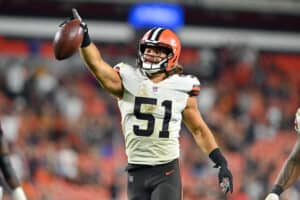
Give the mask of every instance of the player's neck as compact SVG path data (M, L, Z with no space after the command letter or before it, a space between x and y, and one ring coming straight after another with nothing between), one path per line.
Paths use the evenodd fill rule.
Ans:
M165 79L167 76L165 72L161 72L163 73L157 73L150 76L147 77L152 81L152 82L157 83Z

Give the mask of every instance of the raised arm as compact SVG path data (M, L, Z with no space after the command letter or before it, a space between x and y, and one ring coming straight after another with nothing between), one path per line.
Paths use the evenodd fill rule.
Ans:
M94 43L90 43L88 46L80 48L80 53L81 57L84 61L87 67L99 82L100 83L102 87L115 96L120 97L121 99L123 90L122 85L121 79L118 73L108 64L103 60L100 53Z
M112 94L120 98L122 97L123 90L122 83L121 79L118 73L109 64L104 61L99 50L93 42L91 42L88 31L87 23L83 22L76 9L72 9L73 15L73 17L81 20L81 25L84 31L84 36L82 44L80 49L80 53L81 57L85 63L88 68L102 86L105 89Z

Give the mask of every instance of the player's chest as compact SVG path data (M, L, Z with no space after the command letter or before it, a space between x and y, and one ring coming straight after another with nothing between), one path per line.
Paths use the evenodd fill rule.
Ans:
M181 113L182 109L185 107L187 94L180 91L176 90L176 88L169 84L164 82L159 84L155 84L148 80L137 82L135 91L130 92L129 97L131 103L130 107L132 107L135 111L143 113L152 113L158 116L164 116L168 113Z
M179 96L180 98L180 92L176 90L176 88L169 84L164 82L161 82L157 84L149 80L144 80L137 83L137 85L136 90L133 95L136 96L140 97L153 98L160 100L167 100L174 101L178 99Z

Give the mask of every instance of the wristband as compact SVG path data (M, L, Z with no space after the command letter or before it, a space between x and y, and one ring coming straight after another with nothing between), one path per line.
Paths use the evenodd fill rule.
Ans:
M209 155L210 159L216 164L216 168L217 167L227 166L227 162L223 155L222 154L219 148L217 148L213 150Z
M89 46L91 42L90 37L88 33L88 31L85 31L83 36L83 40L81 44L81 48L84 48L88 46L88 44Z
M278 195L279 197L280 195L283 191L284 191L282 187L283 186L281 186L277 184L273 187L272 192L273 193L274 193Z

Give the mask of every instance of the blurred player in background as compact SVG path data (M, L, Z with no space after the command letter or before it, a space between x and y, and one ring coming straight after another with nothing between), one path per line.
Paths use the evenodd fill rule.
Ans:
M25 200L27 199L23 190L21 186L14 170L12 166L10 161L9 154L8 146L4 138L3 129L2 131L1 122L0 124L0 165L1 171L5 180L5 181L9 187L12 191L11 195L13 200ZM1 188L0 200L2 199L3 192L3 188Z
M276 179L275 184L272 190L265 199L266 200L279 200L279 198L280 194L288 188L293 184L294 184L297 178L299 177L300 173L300 121L300 108L298 108L295 118L295 129L298 134L298 138L296 143L286 162L284 164Z
M81 19L81 25L84 30L84 38L80 49L80 53L88 68L100 83L103 88L118 98L118 103L122 118L122 127L125 139L128 162L128 200L150 199L159 200L182 200L182 190L179 166L179 142L178 138L182 120L192 133L197 144L211 159L219 170L219 183L224 193L233 191L232 175L228 167L227 163L218 146L213 135L202 118L197 105L197 96L200 91L200 83L196 77L181 74L182 68L178 63L181 47L178 37L171 30L162 28L153 28L146 33L139 43L138 68L122 63L117 64L114 68L104 61L98 49L90 40L87 25L83 22L75 9L73 9L73 18Z

